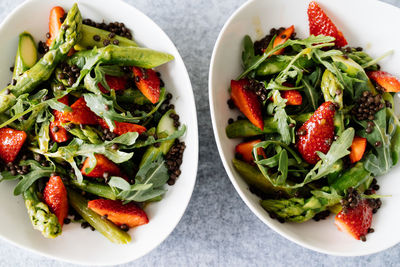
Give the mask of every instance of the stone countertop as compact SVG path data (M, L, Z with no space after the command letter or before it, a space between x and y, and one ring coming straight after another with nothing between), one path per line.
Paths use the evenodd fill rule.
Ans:
M306 266L395 266L400 264L400 244L383 252L368 256L350 258L329 256L308 250L285 239L262 223L246 206L234 189L224 170L215 145L209 112L208 95L208 71L212 50L219 32L227 19L246 0L194 0L190 1L174 0L165 1L161 0L126 0L153 19L171 38L180 52L188 69L196 98L200 140L200 160L196 186L192 198L184 216L172 234L157 248L139 260L125 265L128 266L286 266L291 265ZM68 264L48 259L18 248L0 239L0 266L71 266ZM23 1L19 0L0 0L0 22L13 9ZM389 3L400 6L400 0L385 0Z

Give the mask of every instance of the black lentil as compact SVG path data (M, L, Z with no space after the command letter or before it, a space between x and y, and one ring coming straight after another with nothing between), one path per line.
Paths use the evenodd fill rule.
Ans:
M103 22L101 23L97 23L89 19L84 19L82 22L87 25L101 29L108 31L109 31L114 34L117 35L130 39L132 39L132 34L130 30L125 27L124 23L116 22L112 22L107 24ZM115 37L113 35L109 35L110 39L111 38Z

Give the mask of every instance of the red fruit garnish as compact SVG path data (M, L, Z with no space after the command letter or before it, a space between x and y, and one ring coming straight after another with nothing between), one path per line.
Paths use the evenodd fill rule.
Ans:
M273 44L273 48L284 43L290 38L294 31L294 27L293 25L291 26L280 33L275 39ZM284 48L281 49L273 53L275 55L279 55L283 53L284 49Z
M157 103L159 101L160 93L160 80L155 71L151 69L146 69L137 67L133 67L133 73L135 77L135 81L136 85L138 88L146 98L150 100L153 104Z
M9 128L1 128L0 131L0 158L6 163L13 162L17 156L23 145L27 137L27 135L24 131L20 131Z
M108 159L108 158L101 154L95 154L96 162L97 160L96 165L91 172L87 173L85 169L90 169L90 161L88 157L85 161L84 160L83 166L81 169L81 173L86 176L88 177L99 178L103 178L104 173L108 173L109 176L114 176L125 177L117 165Z
M76 102L71 105L72 111L68 112L69 111L63 112L61 120L74 123L77 124L83 124L94 125L98 123L98 119L97 115L93 112L91 111L89 107L87 107L86 103L83 97L80 97Z
M55 110L53 110L54 120L53 122L50 122L49 130L50 132L50 136L52 140L58 143L61 143L66 141L69 139L69 135L67 131L61 125L61 124L66 121L62 121L63 119L63 112ZM57 100L65 105L69 105L69 100L68 95L65 95L65 96Z
M116 200L102 199L96 199L88 202L88 208L89 208L98 214L102 216L107 216L107 219L111 221L117 225L122 225L124 224L131 228L145 224L149 222L148 218L145 212L137 206L132 202L128 203L124 205L121 201Z
M400 92L400 80L396 77L384 71L372 71L367 73L369 78L374 81L383 88L384 88L385 92Z
M351 163L354 163L362 159L363 156L366 148L367 142L367 138L357 137L358 136L354 137L351 147L351 151L349 155Z
M309 25L310 31L310 35L316 35L314 36L321 35L330 36L335 38L335 45L338 47L343 47L347 45L347 42L343 35L341 31L339 31L335 25L322 9L316 2L312 1L309 5L307 13L308 13Z
M147 131L147 129L143 126L131 123L121 122L114 121L115 125L114 131L113 132L118 135L121 135L130 132L138 132L138 134L140 134ZM104 119L99 119L99 125L103 128L109 129L108 125L107 124Z
M296 142L296 146L299 152L302 156L304 160L310 164L316 164L320 159L320 158L315 151L319 151L326 154L329 150L333 141L334 133L334 125L335 105L330 101L322 104L315 112L308 121L307 121L298 129L297 134L298 137Z
M50 138L54 141L58 143L61 143L67 141L69 138L69 134L65 128L63 128L61 124L62 124L60 120L58 120L55 118L56 119L52 122L50 122L49 130L50 134Z
M343 210L336 215L335 219L335 223L339 230L348 233L359 241L361 236L365 236L368 232L368 230L371 226L372 222L373 210L366 199L363 199L358 202L357 206L353 208L348 208L345 213Z
M56 215L61 226L63 226L64 220L68 215L68 203L67 192L62 180L59 176L51 176L44 189L43 194L43 199L53 213Z
M231 98L235 104L239 109L254 125L263 130L264 126L261 109L261 104L256 95L254 91L247 89L250 83L247 79L243 79L238 81L232 80L231 83Z
M122 90L126 89L127 80L123 77L119 77L107 75L105 75L105 78L106 82L110 88L116 91ZM98 86L101 92L104 93L108 93L109 91L105 88L103 87L101 83L98 83Z
M247 162L250 163L254 163L254 158L252 152L255 145L261 142L261 140L260 139L252 141L246 142L245 142L238 144L235 148L235 152L241 155L242 159ZM267 158L267 157L263 149L261 147L257 149L257 153L265 158Z
M302 96L300 92L296 90L289 90L285 91L281 91L281 97L287 100L286 105L301 105L302 103Z
M61 20L60 19L65 16L65 12L63 8L59 6L56 6L51 9L49 19L49 30L50 38L48 38L46 42L47 46L50 46L52 42L56 37L59 31L62 24Z

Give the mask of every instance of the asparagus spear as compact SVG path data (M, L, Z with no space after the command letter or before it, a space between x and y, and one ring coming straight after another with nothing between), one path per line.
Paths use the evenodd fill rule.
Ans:
M270 183L268 179L262 174L258 168L247 163L233 158L232 162L235 168L248 185L253 186L260 190L264 193L273 195L277 195L279 191L283 193L288 197L293 197L297 192L301 190L300 188L292 189L293 188L276 187Z
M261 203L264 209L275 214L286 221L297 222L303 222L313 218L316 214L329 208L339 203L344 193L350 186L355 188L362 184L371 177L370 173L364 169L364 165L362 162L358 162L355 166L347 171L333 184L329 187L326 187L320 190L315 190L311 192L313 196L307 199L301 198L296 198L273 200L274 199L262 200Z
M35 43L32 36L28 32L24 32L19 35L19 39L17 53L16 55L14 68L13 75L13 79L18 79L19 74L22 74L33 66L37 61L37 52Z
M70 184L79 189L84 191L98 196L101 197L113 200L116 200L117 198L110 186L109 186L105 184L96 183L85 180L83 180L80 184L77 180L73 179L70 179Z
M278 131L277 121L274 121L274 117L270 117L264 120L264 129L262 130L255 126L248 120L239 120L231 124L226 127L226 133L229 138L241 138L250 137L263 134L272 133L277 133ZM303 123L309 119L313 113L306 113L296 116L291 116L296 122Z
M4 89L0 93L0 113L4 112L15 103L17 96L30 92L34 89L42 82L48 80L57 65L68 56L66 55L79 39L80 35L81 21L82 20L80 12L76 4L74 4L61 27L60 31L50 47L48 52L30 69L24 72L23 75L19 76L15 85L11 85Z
M169 116L172 114L176 114L174 110L170 109L172 110L167 111L161 118L157 126L157 127L156 131L158 135L165 134L170 135L174 133L177 129L174 125L174 120ZM153 145L148 148L144 154L142 158L141 162L139 166L141 167L147 160L147 158L153 155L153 160L158 155L160 151L165 155L166 155L172 146L175 140L176 139L173 139L162 142L160 146L157 147Z
M35 229L41 231L43 235L47 238L54 238L61 234L62 230L61 226L57 218L54 214L50 212L49 207L44 203L40 201L37 194L36 185L34 184L27 190L23 194L24 201L27 208L30 219L34 228Z
M260 64L256 70L256 74L259 76L263 76L276 74L284 70L292 60L295 56L276 55L272 56L262 63ZM295 66L299 68L307 68L312 66L313 65L313 61L308 59L306 56L301 56L294 64Z
M110 45L102 48L83 51L76 53L67 60L70 65L77 65L81 69L85 68L90 65L93 66L100 62L106 64L112 64L124 66L135 66L145 68L153 68L173 60L174 57L170 54L157 51L146 48L132 47L121 47L113 45Z
M95 46L99 48L105 46L103 42L103 41L107 39L107 40L111 39L110 34L111 32L93 27L88 25L82 24L82 37L79 41L74 47L74 49L78 51L87 49L91 47L95 47ZM134 41L127 38L116 35L109 41L113 42L114 40L118 40L118 45L121 46L137 46L137 45ZM99 38L99 41L96 41L94 37L96 34Z
M123 231L114 224L106 219L102 219L101 216L96 213L87 207L89 202L79 194L72 190L68 190L69 203L87 222L108 239L112 242L118 244L126 244L130 242L131 238L129 234Z

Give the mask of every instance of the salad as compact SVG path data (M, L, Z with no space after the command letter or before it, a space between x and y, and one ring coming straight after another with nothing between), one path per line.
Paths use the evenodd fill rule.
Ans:
M366 235L373 232L372 218L382 204L377 179L398 163L400 152L400 122L394 111L394 96L400 89L400 80L379 68L378 61L392 53L391 51L376 59L371 58L361 47L350 47L342 33L316 2L312 1L308 7L308 14L310 35L302 40L296 37L295 27L272 29L268 35L254 43L249 36L244 36L242 57L243 71L231 84L228 105L231 109L237 108L245 117L239 116L237 120L229 119L226 131L228 138L239 138L243 140L235 147L234 167L249 186L249 190L261 198L260 204L271 217L283 222L303 223L311 219L318 221L334 213L336 227L359 240L366 241Z
M173 55L138 46L132 38L132 33L122 22L97 23L89 19L83 19L78 7L75 3L67 13L62 7L56 6L50 10L49 31L46 35L47 40L36 45L32 36L27 31L20 34L15 64L12 68L12 81L0 94L0 158L2 162L0 180L16 180L14 195L22 195L33 227L38 230L47 238L54 238L62 233L63 224L78 222L84 228L88 227L101 233L112 242L122 244L130 242L129 229L150 222L145 210L147 204L161 200L166 191L165 184L173 185L181 173L180 167L185 146L179 139L187 128L181 124L172 104L172 94L167 92L160 73L152 69L173 60Z

